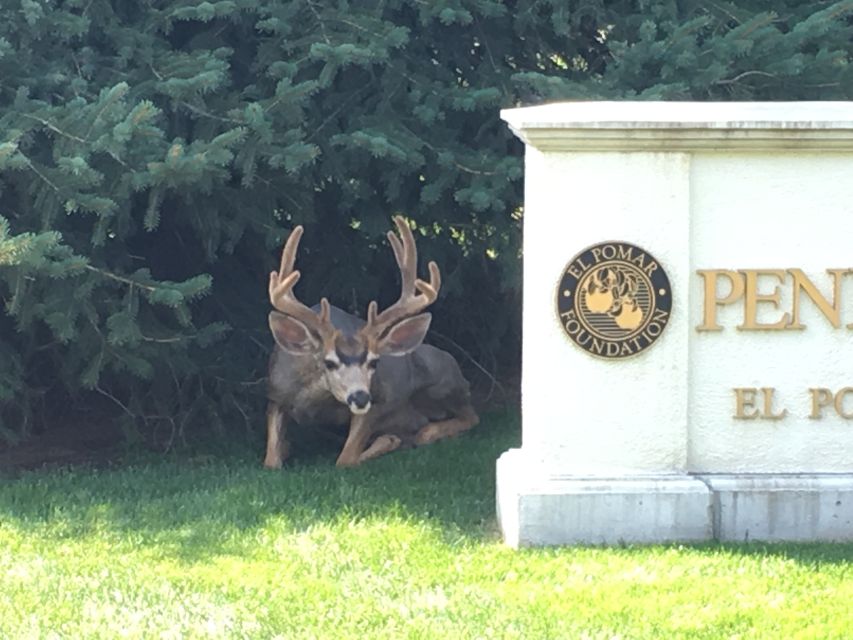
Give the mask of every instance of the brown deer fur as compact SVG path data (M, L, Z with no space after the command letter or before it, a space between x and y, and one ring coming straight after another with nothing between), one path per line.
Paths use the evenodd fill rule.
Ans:
M286 437L287 425L349 425L349 434L336 463L340 466L352 466L402 447L424 445L466 430L478 424L478 417L470 402L469 386L453 356L422 341L429 327L431 315L422 311L436 299L440 286L440 273L434 262L429 264L430 280L426 282L416 278L417 257L413 235L402 217L394 218L400 235L387 234L401 271L401 296L397 303L380 313L375 302L369 305L367 322L328 304L327 300L310 309L297 300L291 291L301 275L294 268L296 252L303 228L296 227L285 244L280 271L270 274L270 299L276 310L270 313L270 327L276 342L269 366L266 468L279 468L289 453Z

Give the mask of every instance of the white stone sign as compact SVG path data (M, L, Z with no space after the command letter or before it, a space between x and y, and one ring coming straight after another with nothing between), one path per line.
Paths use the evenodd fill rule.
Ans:
M498 511L505 538L510 545L719 539L728 540L853 539L853 103L580 103L506 110L501 115L526 145L522 407L522 448L506 452L498 462Z

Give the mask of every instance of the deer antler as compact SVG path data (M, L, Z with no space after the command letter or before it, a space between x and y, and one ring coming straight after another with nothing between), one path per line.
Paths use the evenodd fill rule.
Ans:
M390 230L387 235L401 273L401 294L399 300L390 307L379 313L377 301L371 301L368 307L367 323L362 331L380 338L388 329L399 321L423 311L436 300L441 284L439 268L435 262L429 262L430 281L426 282L417 278L417 252L412 231L402 216L395 216L394 221L400 234L399 238Z
M311 330L322 336L333 329L330 319L330 306L328 301L325 297L320 300L320 312L316 313L297 299L293 293L293 288L300 278L300 272L294 269L296 254L300 240L304 230L301 225L294 228L287 240L282 252L280 268L278 272L274 271L270 273L269 288L269 298L271 303L277 310L298 320Z

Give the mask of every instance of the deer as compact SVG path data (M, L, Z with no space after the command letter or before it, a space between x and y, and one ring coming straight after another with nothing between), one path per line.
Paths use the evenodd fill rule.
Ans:
M297 299L293 291L301 276L294 268L303 226L293 228L283 247L279 270L269 273L269 326L275 343L269 361L266 453L263 466L279 470L291 452L286 437L288 426L295 424L301 427L349 426L346 438L335 465L349 468L399 449L421 446L462 433L478 424L479 418L472 404L469 384L452 354L424 342L432 317L426 309L436 301L441 285L440 271L434 260L428 264L429 282L417 277L417 253L413 233L402 215L394 218L399 237L392 230L386 233L400 272L401 288L399 299L380 313L376 299L368 304L366 321L330 304L324 296L316 306L308 307Z

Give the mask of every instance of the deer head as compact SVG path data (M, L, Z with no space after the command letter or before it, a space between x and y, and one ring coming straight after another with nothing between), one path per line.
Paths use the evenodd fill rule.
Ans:
M293 288L300 278L300 272L294 269L296 253L304 229L299 225L292 231L284 246L279 271L270 273L269 290L270 301L276 310L269 313L269 325L276 342L285 351L312 361L315 376L338 401L347 405L353 414L364 414L370 410L372 401L370 391L371 379L381 357L405 355L419 347L428 330L432 315L423 312L437 297L441 282L439 269L433 261L429 263L430 281L426 282L417 278L417 253L412 232L402 217L394 218L400 237L389 231L388 237L401 273L401 295L397 302L380 313L376 300L369 303L366 324L354 334L345 334L331 323L331 309L327 299L323 298L316 312L299 301L293 294Z

